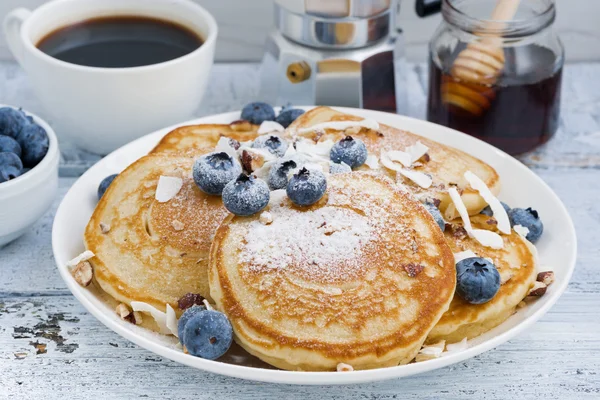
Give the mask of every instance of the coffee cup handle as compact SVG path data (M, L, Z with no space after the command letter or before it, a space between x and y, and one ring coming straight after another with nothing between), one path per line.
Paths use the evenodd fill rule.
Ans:
M24 22L31 14L30 10L23 8L19 8L11 11L4 19L3 28L9 48L18 62L23 66L24 60L24 43L21 36L21 27Z

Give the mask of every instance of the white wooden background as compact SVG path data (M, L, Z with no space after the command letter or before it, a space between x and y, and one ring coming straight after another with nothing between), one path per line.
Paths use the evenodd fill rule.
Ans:
M161 358L119 337L92 317L67 290L56 269L51 251L51 227L55 211L62 197L77 178L97 158L76 151L64 143L59 194L51 210L24 236L0 250L0 399L127 399L140 397L174 399L258 399L313 400L346 399L353 400L426 399L547 400L600 399L600 207L600 78L600 64L569 65L565 71L561 124L556 137L544 147L521 159L557 192L573 217L578 234L579 256L575 273L567 291L550 312L525 333L496 349L456 365L410 378L360 385L309 387L255 383L202 372ZM217 64L213 70L205 100L196 111L197 116L237 109L257 96L258 68L256 64ZM0 62L0 101L18 105L46 117L20 68L11 62ZM411 103L410 115L423 118L427 75L422 64L410 67L408 80Z
M272 25L272 8L273 0L195 0L210 11L219 22L220 34L216 55L217 61L258 61L262 56L265 37ZM600 47L597 42L600 38L600 0L557 0L558 14L556 25L567 51L567 60L572 61L600 60ZM427 44L439 22L440 16L431 17L424 20L417 17L414 11L414 0L401 0L401 10L398 24L405 33L408 58L413 61L424 61L427 53ZM0 21L8 11L16 7L33 8L49 0L0 0ZM3 38L0 34L0 60L11 57Z

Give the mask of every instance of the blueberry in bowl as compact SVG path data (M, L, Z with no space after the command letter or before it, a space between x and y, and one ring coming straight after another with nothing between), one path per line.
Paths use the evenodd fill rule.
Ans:
M58 145L55 133L47 123L38 117L16 107L0 105L0 218L3 222L0 226L0 246L8 243L21 235L43 215L52 204L58 187L58 172L59 154Z

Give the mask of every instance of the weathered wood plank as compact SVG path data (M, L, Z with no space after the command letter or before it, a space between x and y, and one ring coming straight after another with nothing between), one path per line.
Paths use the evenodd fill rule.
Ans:
M103 326L71 296L0 299L0 386L8 396L41 398L52 392L51 398L90 398L94 396L124 398L144 395L166 398L237 398L262 399L279 397L285 393L286 399L300 399L335 398L339 399L392 398L469 398L504 399L517 396L524 399L563 398L567 399L600 397L600 339L597 334L600 329L600 319L596 311L600 306L600 293L572 293L564 296L551 312L526 333L494 350L460 364L416 377L373 384L335 387L294 387L283 385L258 384L201 372L161 358L128 342ZM40 344L47 344L45 352L34 347Z

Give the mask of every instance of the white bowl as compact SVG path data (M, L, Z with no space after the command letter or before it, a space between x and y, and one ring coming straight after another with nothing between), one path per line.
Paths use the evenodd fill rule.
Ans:
M429 371L463 361L502 344L527 329L550 309L566 288L575 266L577 246L575 230L568 212L558 197L543 181L524 165L507 154L484 142L454 130L435 124L398 115L373 111L336 107L341 111L374 119L382 123L414 132L426 137L462 150L487 162L496 169L504 183L500 199L515 207L533 207L539 211L544 223L544 234L536 244L540 257L542 270L554 269L556 279L544 296L521 309L499 326L468 342L468 349L449 353L434 360L387 368L339 373L288 371L260 368L249 357L231 358L230 363L202 359L184 353L177 347L175 338L157 334L121 320L103 296L95 290L78 286L66 266L68 261L84 251L83 233L97 202L96 192L99 182L108 175L119 172L152 149L163 136L177 126L166 128L139 139L110 154L87 171L72 187L62 201L55 218L52 235L53 252L59 272L70 290L86 309L100 321L118 334L159 355L198 369L235 377L259 381L298 384L342 384L370 382L407 376ZM229 123L239 118L239 111L188 121L178 125ZM511 365L513 369L518 370L518 366Z
M8 243L19 237L43 215L51 206L58 188L58 169L60 153L56 136L52 128L43 120L35 115L25 111L27 115L33 117L34 122L45 130L49 139L49 148L45 157L33 169L18 177L6 182L0 183L0 246ZM0 108L6 107L17 108L7 105L0 104Z

